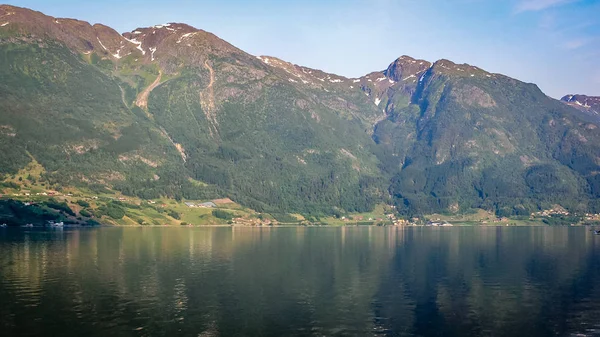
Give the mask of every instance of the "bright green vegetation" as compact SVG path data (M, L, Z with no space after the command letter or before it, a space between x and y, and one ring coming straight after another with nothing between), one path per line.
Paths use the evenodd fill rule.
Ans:
M212 210L212 215L219 219L227 220L231 220L234 218L234 214L226 211L220 210L214 210L213 212Z
M220 205L217 209L199 208L191 208L180 202L170 199L150 201L133 198L119 198L126 200L121 201L113 195L103 195L99 196L85 191L68 191L74 193L62 194L56 196L26 195L11 190L4 199L0 199L0 224L5 223L10 226L20 226L31 223L37 226L46 225L48 221L63 221L68 225L123 225L127 226L148 225L158 226L169 225L177 225L183 222L190 225L226 225L234 218L255 219L266 216L235 204Z

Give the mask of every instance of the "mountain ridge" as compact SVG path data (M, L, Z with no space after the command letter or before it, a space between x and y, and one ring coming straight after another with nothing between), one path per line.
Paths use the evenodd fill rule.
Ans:
M0 85L4 108L0 116L0 144L7 162L0 170L4 175L24 166L32 155L47 169L45 176L53 184L98 185L140 197L165 196L175 198L227 197L258 210L285 210L318 214L368 210L378 202L393 203L402 213L454 212L480 207L502 214L523 214L559 202L568 208L590 210L600 208L596 198L600 193L597 123L587 114L548 97L534 84L443 59L432 62L401 55L384 69L353 79L286 62L275 57L251 55L208 32L177 22L136 29L122 34L104 25L50 17L38 12L2 5L0 9L0 50L4 52L1 66L6 83ZM33 124L43 133L35 133Z

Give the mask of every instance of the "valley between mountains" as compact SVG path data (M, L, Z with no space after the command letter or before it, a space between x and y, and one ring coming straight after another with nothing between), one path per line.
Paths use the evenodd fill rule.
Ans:
M401 55L386 68L354 79L285 62L275 57L251 55L208 32L180 23L168 23L121 34L109 27L73 19L55 18L24 8L2 5L0 9L0 164L4 197L0 206L2 222L17 225L38 219L79 223L135 224L249 224L342 222L347 220L400 223L400 219L419 219L435 213L437 218L468 217L527 221L546 211L546 223L579 223L600 213L600 98L570 94L560 101L549 97L533 84L444 59L432 62Z

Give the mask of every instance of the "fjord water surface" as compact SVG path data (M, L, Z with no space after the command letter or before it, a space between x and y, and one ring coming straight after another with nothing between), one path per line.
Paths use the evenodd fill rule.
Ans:
M2 336L283 336L504 336L594 335L600 333L600 238L585 228L522 227L456 228L102 228L89 230L35 231L0 229L0 330Z

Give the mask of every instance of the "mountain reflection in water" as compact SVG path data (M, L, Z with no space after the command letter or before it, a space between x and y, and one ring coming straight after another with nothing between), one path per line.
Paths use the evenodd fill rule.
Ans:
M131 335L242 336L322 335L459 336L538 336L600 333L600 238L585 228L524 227L520 228L489 227L419 228L351 228L103 228L88 230L47 231L0 229L0 330L3 336L49 335L72 336L127 336Z

